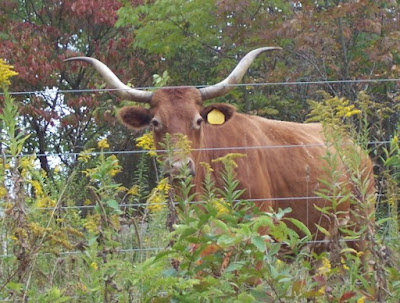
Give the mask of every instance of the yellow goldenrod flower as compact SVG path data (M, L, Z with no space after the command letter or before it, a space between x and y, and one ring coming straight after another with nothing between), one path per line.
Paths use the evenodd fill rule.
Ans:
M349 267L347 266L345 261L343 257L341 258L341 262L343 266L343 267L345 270L349 270Z
M147 207L150 212L153 213L157 212L165 208L166 206L165 196L166 195L155 192L157 193L151 195L151 196L147 201Z
M160 180L156 188L160 191L162 191L164 193L168 193L169 189L171 188L169 183L168 182L168 178L162 178L164 179Z
M86 176L89 176L95 173L96 169L87 169L81 172Z
M44 194L44 192L41 185L39 181L35 180L33 180L30 182L35 191L35 194L38 196L43 196Z
M30 223L29 224L29 228L32 233L36 236L39 237L43 236L47 229L41 226L37 223L36 222L32 222Z
M92 151L93 151L93 148L90 149L86 150L85 150L80 153L78 157L78 161L85 163L86 163L90 160Z
M138 185L134 185L126 192L129 194L133 196L137 196L139 193L139 187Z
M44 178L47 178L47 172L45 170L41 169L40 171L40 175Z
M212 201L213 206L214 206L217 211L217 217L223 214L229 213L228 203L221 198L220 199L216 199Z
M6 64L6 62L2 59L0 59L0 86L5 86L10 85L10 83L9 78L13 76L18 75L18 73L12 70L14 66Z
M200 164L204 169L206 172L206 173L210 173L214 171L210 165L209 163L204 162L200 162Z
M112 161L113 166L114 165L118 165L118 159L116 155L113 154L109 156L108 159L108 160ZM117 163L114 163L115 162Z
M5 187L1 186L0 187L0 198L2 198L6 196L7 195L7 191Z
M108 173L109 175L113 177L114 176L122 170L119 169L110 169Z
M321 296L325 294L325 291L326 287L324 286L319 289L318 290L316 293L316 295Z
M331 265L329 259L325 257L324 256L321 260L322 264L321 265L318 269L318 271L319 273L324 275L329 273L331 270Z
M28 170L34 166L34 162L36 157L34 156L30 156L28 157L22 157L19 162L19 168L23 169L27 169Z
M55 207L56 205L56 200L49 198L51 197L45 196L43 196L37 199L35 204L37 208L46 208Z
M211 161L215 163L219 162L223 163L225 165L230 165L233 167L237 167L238 165L236 163L235 159L240 158L246 157L247 156L246 154L236 153L229 153L224 156L213 160Z
M166 207L166 202L168 194L168 193L171 188L170 184L168 182L168 178L163 178L165 179L160 180L158 184L152 191L149 198L147 200L147 207L149 211L153 213L161 210Z
M106 138L101 140L100 140L97 145L99 147L97 148L104 149L109 148L109 145Z
M148 150L148 154L151 156L155 156L157 155L155 151L156 150L153 136L151 133L147 133L142 136L138 138L136 138L136 146L141 148L145 150Z
M111 223L113 226L115 230L119 231L120 229L120 220L119 215L113 214L115 215L111 215L110 219Z
M85 236L82 232L74 228L70 227L66 227L62 229L64 230L70 234L74 235L81 238L84 238Z
M95 270L98 270L98 266L96 262L92 262L90 265L91 268Z
M114 155L110 155L106 160L109 165L108 170L108 175L113 176L114 176L121 171L121 167L119 164L118 158Z
M364 296L360 298L355 302L360 303L364 303L366 298L365 296Z
M352 111L347 111L344 116L346 117L350 117L354 115L358 115L362 113L361 112L360 110L350 110Z
M87 286L85 284L79 283L77 285L78 289L82 291L82 292L86 292L87 290Z
M16 227L15 232L14 234L16 238L28 238L28 234L26 230L22 228L17 228Z
M100 216L99 214L95 214L95 215L88 216L85 223L83 224L86 229L90 232L94 233L98 233L99 232Z
M118 192L125 192L129 190L124 186L119 186L117 189Z

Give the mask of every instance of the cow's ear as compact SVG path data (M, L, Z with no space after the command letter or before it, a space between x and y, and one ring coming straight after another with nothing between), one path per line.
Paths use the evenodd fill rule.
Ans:
M226 123L235 114L236 110L234 106L228 104L218 103L217 104L213 104L204 108L201 113L201 115L206 122L206 123L211 124L220 125Z
M149 110L145 108L141 107L126 106L128 107L123 107L118 113L119 118L122 123L128 127L137 130L148 126L153 116Z

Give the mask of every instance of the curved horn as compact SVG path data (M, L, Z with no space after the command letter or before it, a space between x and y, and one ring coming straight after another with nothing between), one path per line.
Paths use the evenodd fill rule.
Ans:
M152 92L145 91L134 89L122 83L118 77L103 63L95 58L87 57L72 57L74 58L69 58L63 61L84 61L90 63L104 79L109 87L113 89L116 89L116 93L122 98L138 102L149 103L152 97Z
M283 48L277 47L264 47L262 48L258 48L249 52L249 53L245 55L228 77L224 80L212 86L201 88L200 91L203 100L210 99L225 95L227 93L234 87L230 86L233 84L238 84L242 79L244 75L247 71L249 67L258 55L263 52L271 50L279 50Z

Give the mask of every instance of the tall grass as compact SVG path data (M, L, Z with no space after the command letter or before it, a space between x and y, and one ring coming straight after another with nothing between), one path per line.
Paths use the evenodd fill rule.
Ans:
M363 211L374 203L374 198L367 195L370 184L364 173L362 163L364 153L359 147L340 148L353 133L353 121L362 121L362 112L352 106L345 100L325 96L324 102L313 103L312 118L323 121L326 128L327 143L335 147L325 157L331 181L339 178L336 168L339 163L345 163L353 191L348 191L346 186L337 187L333 186L316 194L330 201L330 206L320 211L337 223L332 230L318 229L330 239L330 250L319 255L310 251L307 244L311 239L311 234L301 222L290 220L305 236L300 236L288 226L287 214L292 210L285 209L274 212L260 212L251 201L242 200L236 177L235 158L242 155L232 154L217 160L225 169L220 173L225 187L217 189L210 174L206 175L200 204L196 201L190 176L184 170L178 183L160 177L155 189L148 189L143 172L148 169L143 163L134 183L128 189L115 182L114 177L121 169L117 157L105 153L109 148L106 139L98 142L96 156L89 149L79 156L80 164L75 172L69 173L62 166L55 168L53 178L49 177L38 168L35 157L21 157L27 135L18 126L18 107L6 93L3 109L0 115L1 127L2 156L0 172L0 300L8 301L57 302L224 302L304 302L312 300L319 302L397 302L400 298L400 284L397 205L398 171L400 164L398 138L394 137L385 157L385 196L381 197L380 204L386 206L390 213L373 218L374 214ZM353 222L345 222L338 206L345 200L351 200L356 210ZM346 244L349 240L366 242L361 252ZM184 152L189 152L183 137L179 148ZM282 246L290 248L291 256L282 255ZM137 205L133 211L120 205L129 203ZM259 234L259 230L266 227L270 230L267 236ZM169 151L173 148L167 139L165 146ZM75 193L73 188L83 188L83 192ZM205 170L211 171L209 164L203 163ZM354 219L361 228L353 228ZM162 161L168 168L168 157ZM365 133L359 138L368 138Z

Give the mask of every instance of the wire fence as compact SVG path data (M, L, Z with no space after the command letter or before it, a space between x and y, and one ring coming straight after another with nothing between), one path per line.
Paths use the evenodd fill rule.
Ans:
M321 196L304 196L302 197L285 197L265 198L251 199L235 200L232 202L253 202L284 201L301 201L306 202L314 200L323 199ZM140 252L138 253L147 252L158 252L167 249L167 247L135 247L137 248L119 249L115 249L115 253L127 253ZM31 209L33 211L37 210L44 211L64 210L79 209L91 209L97 206L94 205L78 205L74 206L48 207L39 207ZM82 253L79 249L75 251L65 251L57 253L57 257L65 257ZM142 203L130 203L128 204L119 204L120 208L135 207L146 207L146 204ZM326 239L324 240L309 240L304 242L304 244L326 244L331 242L331 240ZM203 205L207 203L207 201L187 201L183 204L198 205ZM343 238L338 241L343 243L348 242L357 242L362 240L356 239L347 239ZM0 255L0 259L14 258L14 254L4 254ZM346 197L342 195L337 195L335 196L329 196L323 197L330 199L340 199ZM373 195L367 195L367 199L373 196L373 198L383 196L383 194L375 194ZM167 202L159 202L157 203L152 203L152 205L158 204L163 205L170 204ZM37 255L55 255L52 253L45 253L37 253ZM182 204L173 200L172 204L177 206ZM283 245L283 243L275 242L274 245ZM385 238L386 241L391 239Z
M400 78L389 78L383 79L359 79L337 80L327 80L305 81L277 82L244 83L232 84L223 84L227 87L268 86L281 86L304 85L320 85L329 84L352 83L356 83L360 84L369 83L400 82ZM62 94L77 93L90 93L107 92L111 92L123 90L127 90L129 89L115 88L108 88L96 89L93 88L89 89L59 89L54 92ZM20 91L8 92L9 95L30 95L47 94L49 90L37 90L35 91ZM201 88L211 86L207 84L202 84L200 85L174 86L165 86L161 88L179 88L186 87ZM134 87L135 89L142 90L151 90L160 89L160 87L152 86L145 86L141 87ZM4 93L0 93L0 95L4 95Z
M220 147L195 148L189 150L193 152L212 151L246 151L250 150L263 149L302 148L326 147L328 144L320 143L316 143L314 144L304 144L282 145L271 145L249 146L242 146ZM96 156L102 154L106 155L113 154L120 155L129 154L142 154L151 152L160 153L166 153L169 151L164 149L151 150L147 150L125 150L103 151L83 151L85 155ZM57 153L47 152L49 153L44 153L20 154L19 157L62 157L60 156L69 157L76 157L82 154L82 152L71 152ZM390 143L390 140L384 140L382 141L370 141L365 144L368 146L385 145ZM352 145L352 143L342 143L341 146ZM9 158L13 156L7 154L3 154L5 158ZM177 152L182 151L181 149L173 149L172 152Z
M237 150L272 149L279 148L287 149L296 148L302 148L325 147L326 144L316 144L283 145L253 146L242 146L230 147L208 148L193 149L193 151L205 151L224 150L228 151ZM243 199L246 201L251 202L290 201L306 202L314 200L322 199L321 196L313 196L285 197L269 197L253 199ZM96 205L74 205L72 206L40 207L31 208L28 212L33 211L76 210L91 209L96 208ZM148 153L148 150L133 150L131 151L115 151L89 152L88 154L95 156L101 154L137 154ZM165 249L165 247L151 247L147 248L139 248L121 249L115 251L118 253L125 253L143 251L159 251ZM79 156L81 153L63 153L51 154L45 153L47 154L24 154L20 156ZM146 203L119 203L120 208L131 208L146 207ZM390 141L369 141L367 145L381 145L390 143ZM59 253L60 256L67 256L73 254L78 254L82 251L71 251ZM330 240L311 240L306 242L306 244L326 243ZM207 201L188 201L187 204L194 205L199 205L207 203ZM152 205L167 205L169 202L152 202ZM329 196L324 198L340 199L345 196ZM0 258L12 258L14 255L0 255ZM176 206L181 203L174 201L171 203ZM160 153L167 152L166 150L155 150ZM344 242L357 240L340 239ZM374 197L380 197L384 194L375 194ZM233 202L238 202L243 200L236 200Z
M369 83L400 82L400 79L356 79L354 80L313 81L289 82L272 82L239 84L229 85L237 87L250 86L272 86L279 85L283 86L298 85L317 85L347 83ZM270 149L314 148L325 147L326 144L317 143L313 144L277 145L247 146L219 147L200 148L192 149L192 151L244 151L261 149L265 150ZM302 196L300 197L270 197L254 199L245 199L245 201L254 202L283 201L293 201L304 202L322 199L320 196ZM131 247L133 248L115 249L115 253L122 254L137 253L141 254L146 252L155 253L167 249L167 247ZM28 210L33 211L38 210L43 211L52 210L72 210L93 209L96 205L76 205L72 206L48 207L39 207ZM20 157L77 157L82 153L72 152L57 153L47 152L49 153L25 154L21 154ZM113 151L105 151L99 152L93 151L87 152L88 155L95 156L102 154L112 154L127 155L148 153L150 150L117 150ZM58 94L112 92L117 90L116 89L81 89L77 90L55 90ZM49 91L26 91L22 92L10 92L7 94L16 96L21 95L30 95L47 94ZM58 252L56 258L65 258L72 255L83 254L81 250L66 251ZM121 203L119 208L129 208L146 207L145 203ZM389 139L382 141L371 141L366 144L369 146L385 145L390 143ZM308 240L303 244L329 244L331 240ZM0 259L14 258L15 254L1 254ZM194 205L208 203L205 201L189 201L188 204ZM350 242L361 241L357 239L340 239L339 242ZM146 90L157 89L157 87L137 87L134 89L144 89ZM54 255L53 253L41 252L35 255L40 256ZM163 153L168 152L165 150L156 150L152 152ZM339 199L344 196L331 196L327 197ZM205 87L208 85L195 85L195 88ZM158 204L167 205L167 202L160 202L151 204ZM276 242L271 245L282 245L282 243ZM173 201L173 205L179 205L179 202ZM177 88L178 86L163 87L166 88ZM7 159L11 155L4 155ZM378 198L383 194L377 194ZM5 95L1 92L0 95ZM386 240L391 240L387 237ZM237 200L236 202L243 200Z
M133 253L152 252L157 252L169 249L166 245L165 247L148 247L121 249L115 249L112 253L123 254ZM80 250L74 251L68 251L53 253L37 253L36 256L55 256L58 258L65 258L72 255L78 255L84 253L84 252ZM332 242L331 240L311 240L303 242L304 245L314 244L328 244ZM352 239L345 239L343 238L338 240L339 243L350 243L354 242L365 241L366 240ZM8 259L16 257L12 254L7 254L5 255L0 255L0 259ZM271 245L277 245L282 246L287 244L280 242L272 242ZM400 238L400 237L394 238L386 238L386 240L396 240ZM32 255L33 258L36 255Z
M243 201L252 202L265 202L278 201L276 202L283 201L302 201L306 202L310 200L324 199L320 196L304 196L302 197L274 197L251 199L242 199L232 201L235 203ZM83 209L92 209L96 207L95 205L77 205L75 206L70 206L48 207L37 207L31 210L60 210ZM119 204L120 208L125 208L144 207L147 205L144 203L123 203ZM208 203L207 201L187 201L186 204L195 205L200 205ZM340 199L346 197L342 195L338 195L336 196L326 196L323 198L336 199ZM152 202L152 205L168 205L168 202ZM173 200L172 204L176 206L180 205L182 203ZM379 197L384 196L383 194L374 194L373 197ZM366 197L369 198L369 196Z

